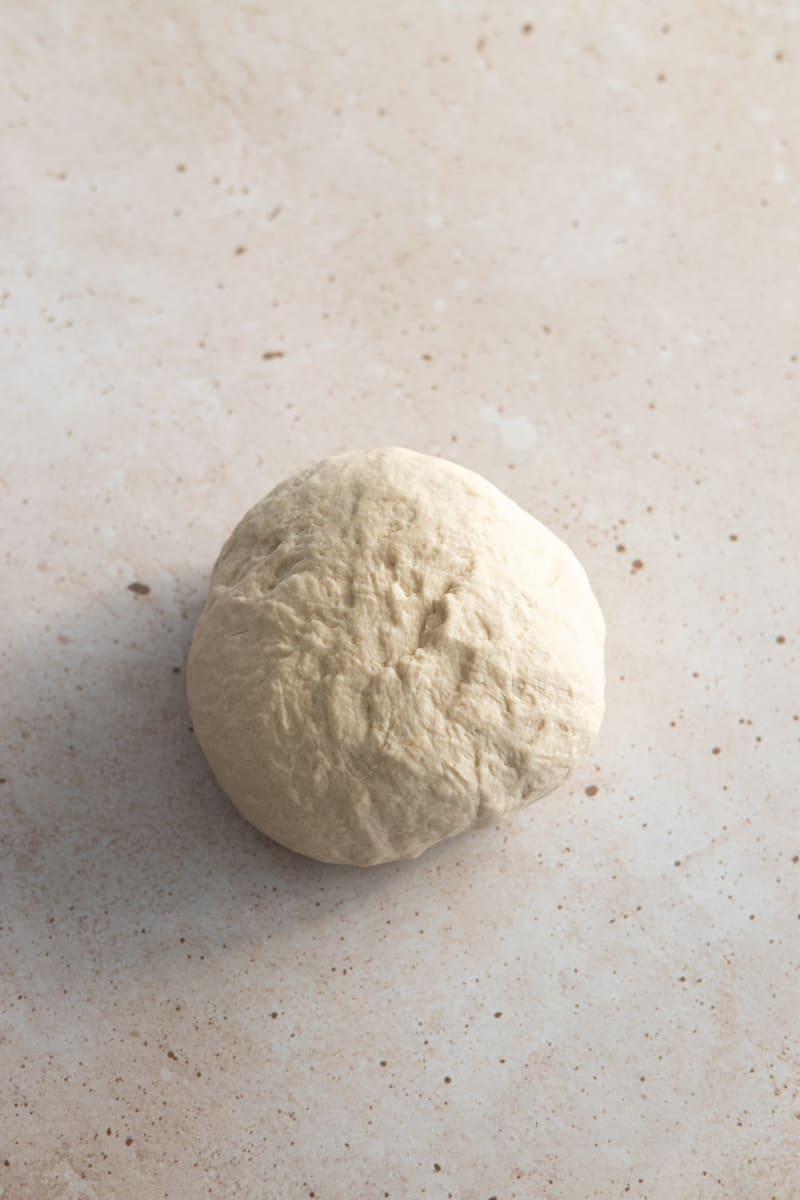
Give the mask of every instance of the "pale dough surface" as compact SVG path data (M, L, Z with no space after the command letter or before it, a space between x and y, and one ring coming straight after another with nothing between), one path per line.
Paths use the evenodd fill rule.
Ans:
M603 618L584 571L566 544L482 477L447 461L399 448L351 452L327 460L286 480L246 514L221 551L188 658L188 690L195 731L217 780L245 817L275 840L314 859L363 866L416 856L441 839L499 818L547 794L567 777L595 738L604 712Z

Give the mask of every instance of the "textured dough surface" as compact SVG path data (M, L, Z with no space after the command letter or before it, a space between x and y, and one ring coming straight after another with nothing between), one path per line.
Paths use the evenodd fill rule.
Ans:
M195 631L188 664L188 693L195 732L219 783L247 819L273 839L298 852L328 862L367 865L416 856L439 840L503 816L547 794L568 776L599 730L603 712L603 618L581 565L563 542L482 477L447 461L397 448L340 454L284 481L247 513L224 546L213 571L208 599Z

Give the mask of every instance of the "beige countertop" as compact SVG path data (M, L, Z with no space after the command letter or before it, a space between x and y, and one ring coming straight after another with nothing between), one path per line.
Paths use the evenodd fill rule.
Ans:
M0 1047L0 1192L4 1200L244 1198L275 1200L797 1200L800 1135L800 879L798 627L800 9L796 3L540 4L449 2L102 3L7 0L2 13L2 465L2 1043ZM313 864L274 846L242 822L214 784L189 728L182 670L215 552L239 515L286 473L346 447L395 443L445 455L483 473L566 539L585 564L608 617L608 715L598 746L571 783L504 826L442 844L415 862L364 871Z

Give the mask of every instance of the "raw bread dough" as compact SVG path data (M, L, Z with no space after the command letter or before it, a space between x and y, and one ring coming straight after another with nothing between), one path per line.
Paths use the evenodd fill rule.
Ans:
M214 569L207 603L195 631L188 664L188 690L195 732L218 781L247 819L279 843L319 860L363 866L416 856L443 838L494 821L550 792L569 775L598 732L604 710L603 618L581 565L562 541L483 478L445 460L394 448L343 453L290 477L250 510L224 546Z

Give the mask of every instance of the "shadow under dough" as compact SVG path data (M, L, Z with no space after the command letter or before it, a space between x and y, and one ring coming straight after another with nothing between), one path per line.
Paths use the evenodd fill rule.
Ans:
M92 970L113 972L117 962L144 963L160 944L175 946L182 937L202 937L209 948L233 944L237 936L262 937L276 924L317 918L336 900L356 903L385 884L350 869L319 864L280 848L246 823L217 786L191 730L185 687L185 657L205 595L205 579L184 579L160 596L157 586L144 595L126 589L93 598L82 610L50 614L49 624L31 627L10 653L14 713L0 799L6 809L5 912L11 915L16 952L29 970L33 959L44 983L50 972L59 980L92 960ZM142 932L156 941L146 952ZM141 953L131 942L141 939Z

